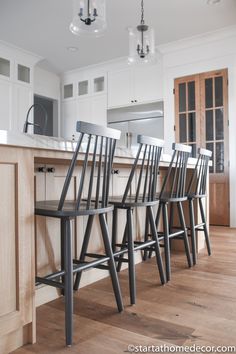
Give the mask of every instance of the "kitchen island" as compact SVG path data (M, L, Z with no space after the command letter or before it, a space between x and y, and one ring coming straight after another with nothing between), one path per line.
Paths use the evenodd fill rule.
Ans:
M34 216L34 206L35 200L55 199L59 198L70 160L75 146L75 142L54 138L25 134L0 131L0 171L1 207L0 220L1 224L0 241L0 353L8 353L26 343L32 343L36 341L36 307L60 296L59 291L51 287L41 286L35 289L35 274L42 276L56 270L60 263L60 238L58 221ZM136 151L119 148L116 152L114 160L111 188L111 195L121 195L126 184ZM81 246L80 232L85 226L84 218L77 218L72 224L74 251L75 255L79 254ZM107 275L104 271L94 269L83 274L81 286L94 282ZM135 216L135 234L138 239L143 234L145 226L145 215L143 211L139 211ZM78 176L80 172L80 165L83 160L83 151L79 156L78 165L73 176L73 185L69 192L69 198L74 198L78 187ZM92 231L93 244L90 252L97 252L101 247L100 236L95 225ZM170 155L163 155L160 167L159 186L170 161ZM125 222L121 211L118 234L122 234ZM198 251L204 247L203 237L199 234ZM188 166L189 172L193 169L196 159L190 159ZM111 214L108 221L111 229ZM136 261L141 261L138 254ZM179 247L178 240L175 248ZM208 210L207 200L206 206Z

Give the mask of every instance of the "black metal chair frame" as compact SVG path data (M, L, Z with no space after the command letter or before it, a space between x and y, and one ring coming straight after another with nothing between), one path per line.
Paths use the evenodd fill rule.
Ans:
M174 143L172 146L173 151L172 158L162 185L161 192L156 196L159 201L159 204L156 217L156 227L158 230L161 214L163 219L163 232L158 232L159 241L163 240L163 244L165 255L166 277L167 281L169 281L171 277L170 247L170 241L175 238L179 238L183 239L188 265L190 268L192 265L187 230L183 211L182 202L186 201L187 197L185 189L186 181L186 176L188 159L191 153L191 147L186 145ZM174 231L173 222L173 213L175 204L177 204L177 208L180 225L179 229ZM168 216L168 205L170 205L170 220ZM144 261L147 257L147 249L144 254ZM151 257L152 249L149 253L149 257ZM148 240L148 233L146 237Z
M208 172L209 161L212 155L212 152L203 148L199 148L198 153L198 157L193 174L188 187L187 193L189 205L190 227L190 234L191 238L192 250L193 264L195 265L197 261L197 235L198 231L203 231L205 236L206 246L207 244L208 255L211 255L211 247L208 229L202 199L207 197L206 192ZM194 201L197 200L199 204L200 213L201 217L201 223L196 224L195 220L194 207Z
M135 251L142 250L149 246L152 246L155 252L157 265L159 271L160 279L162 284L166 283L163 267L155 221L153 207L158 203L156 199L157 176L159 169L159 164L164 143L164 141L146 136L139 135L137 139L139 147L135 160L130 173L123 197L111 198L110 203L114 205L113 218L112 243L113 251L115 255L115 260L118 262L117 269L119 273L122 263L124 262L128 263L129 275L130 303L135 305L136 299L135 263L134 257ZM147 221L149 224L152 231L152 238L148 240L138 241L134 240L133 223L133 210L140 207L146 207ZM117 235L118 209L126 209L126 224L122 242L121 244L117 244ZM131 195L131 185L136 172L138 176L137 182L138 181L135 195ZM129 258L123 257L126 252ZM118 247L118 252L116 249Z
M81 272L90 268L99 267L109 269L117 305L119 311L123 311L123 303L116 268L114 257L110 241L107 223L105 215L109 212L113 211L114 207L108 204L109 189L111 172L116 142L120 137L120 131L84 122L77 122L76 130L80 135L65 181L59 201L49 201L37 202L35 208L35 214L43 216L59 218L61 222L61 270L43 277L36 277L36 285L42 284L41 283L62 289L62 292L65 297L65 321L66 345L71 347L73 338L73 275L76 275L74 290L78 289ZM70 221L80 216L88 216L88 219L81 252L79 260L73 259L72 250L72 241ZM82 167L77 197L76 200L70 201L66 199L67 194L81 147L82 142L87 139L87 146ZM98 215L101 228L103 241L105 250L105 255L94 255L86 253L88 246L93 222L95 215ZM97 180L95 188L95 198L93 198L93 186L95 170L97 167ZM85 261L86 255L96 259ZM88 188L85 188L85 178L88 182ZM92 140L95 142L92 147Z

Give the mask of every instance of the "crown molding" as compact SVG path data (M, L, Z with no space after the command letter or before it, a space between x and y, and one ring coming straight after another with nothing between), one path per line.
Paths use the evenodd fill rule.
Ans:
M185 49L210 43L211 42L217 41L232 37L236 37L236 25L231 26L223 28L215 31L207 32L203 34L189 37L176 41L165 44L159 45L158 48L162 54L166 54L177 51Z

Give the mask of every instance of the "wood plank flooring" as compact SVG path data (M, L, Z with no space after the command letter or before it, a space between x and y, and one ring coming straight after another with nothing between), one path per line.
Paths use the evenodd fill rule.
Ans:
M123 271L119 274L125 306L125 310L122 314L117 313L109 278L81 289L79 293L75 295L74 322L74 346L69 349L64 347L64 306L62 298L37 308L37 345L28 345L15 351L14 354L23 354L38 353L47 354L55 353L60 354L69 353L88 354L93 353L106 354L125 353L129 344L140 345L193 345L236 345L236 229L213 227L210 231L213 253L209 258L205 250L199 256L197 265L191 269L187 269L186 258L182 253L172 254L172 279L170 283L161 287L154 258L136 266L137 280L137 303L134 307L129 305L129 301L127 281L127 271Z

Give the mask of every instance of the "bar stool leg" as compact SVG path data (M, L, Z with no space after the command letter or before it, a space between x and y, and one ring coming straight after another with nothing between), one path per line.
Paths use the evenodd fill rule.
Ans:
M128 262L129 268L129 278L130 296L130 300L131 304L135 304L136 300L136 291L135 272L135 268L134 253L134 249L133 230L133 217L131 208L127 208L127 224L128 250L128 254L129 264Z
M169 224L169 234L172 234L173 225L174 221L174 211L175 203L172 203L171 201L170 205ZM172 239L170 239L170 251L172 248Z
M120 249L123 250L126 248L127 236L127 221L125 227L122 241L122 245ZM117 268L117 272L120 272L121 271L122 261L124 257L124 254L122 254L119 256Z
M170 248L169 235L168 216L167 203L162 203L163 218L164 236L164 244L165 256L166 274L166 280L169 281L171 277L171 273L170 258Z
M162 208L162 206L160 202L159 203L157 213L155 222L156 228L157 231L158 229L159 224ZM149 258L153 257L152 256L152 250L150 250L149 253ZM158 230L157 233L158 235Z
M94 217L94 215L90 215L87 222L86 229L83 242L79 260L82 261L84 261L88 247L90 237L93 223ZM75 291L78 290L82 274L82 272L77 272L75 281L74 285L74 289Z
M116 208L115 207L113 211L112 226L112 249L113 253L114 253L116 249L117 235L117 219L118 209Z
M202 200L203 199L199 198L199 202L201 215L202 221L204 224L203 226L204 230L206 245L207 245L208 255L211 255L211 248L209 235L206 221L204 210L202 202Z
M196 265L197 259L196 242L196 238L195 221L194 211L193 198L189 199L189 207L190 225L191 237L192 251L193 265Z
M163 284L167 283L166 282L163 266L163 264L160 250L158 236L155 224L154 215L152 207L148 207L147 210L149 214L150 225L153 239L154 240L156 241L154 247L155 247L156 259L159 272L162 285Z
M61 233L62 231L64 242L64 268L65 272L64 281L65 306L65 322L66 342L66 346L72 346L73 326L73 269L72 248L72 244L70 224L70 219L63 219Z
M64 221L65 220L61 219L61 244L60 242L61 246L61 270L64 270L64 241L65 243L64 238L64 232L62 232L64 225ZM62 276L61 278L63 285L64 283L64 276ZM64 289L61 289L61 294L64 295Z
M148 208L146 208L145 224L145 231L144 242L147 242L148 240L149 222L148 224L148 220L149 219L148 212ZM144 262L145 260L146 262L148 254L148 250L146 249L144 249L143 256L142 258Z
M108 228L104 214L99 214L99 219L101 227L103 240L105 248L106 254L109 258L109 268L110 274L112 281L113 289L115 296L118 309L119 312L123 311L124 308L121 293L118 277L115 264L114 257L112 251L111 244L110 244Z
M183 210L181 202L178 202L177 204L179 215L179 216L181 227L183 230L183 238L185 247L186 257L187 255L188 266L190 267L192 266L192 262L191 258L189 245L188 238L187 230L185 222Z

